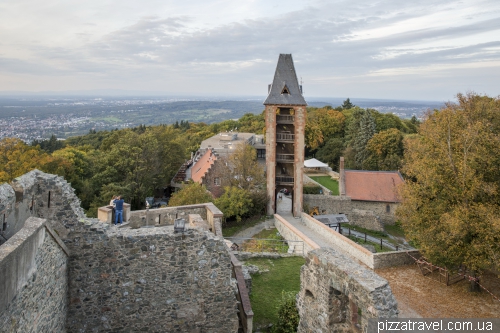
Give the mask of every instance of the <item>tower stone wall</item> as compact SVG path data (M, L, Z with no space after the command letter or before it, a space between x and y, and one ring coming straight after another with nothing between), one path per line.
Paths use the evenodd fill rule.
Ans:
M280 190L284 190L292 196L292 205L289 213L299 217L302 211L303 191L303 181L304 147L305 141L304 137L307 114L306 103L302 95L302 88L298 82L291 54L280 54L273 81L269 88L269 93L264 105L266 105L265 113L266 127L266 159L268 204L267 205L267 214L272 215L278 211L276 199L277 195L281 196L286 194L278 194ZM284 211L281 205L279 211Z

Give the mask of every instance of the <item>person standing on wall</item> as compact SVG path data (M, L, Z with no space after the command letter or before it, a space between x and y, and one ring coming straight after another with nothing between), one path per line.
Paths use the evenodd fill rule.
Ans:
M115 208L115 225L119 224L118 223L118 220L120 220L120 224L123 224L123 208L124 200L120 198L122 197L120 196L119 196L114 200Z

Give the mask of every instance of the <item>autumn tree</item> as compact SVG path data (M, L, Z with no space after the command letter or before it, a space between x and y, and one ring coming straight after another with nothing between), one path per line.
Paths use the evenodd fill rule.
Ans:
M232 186L236 186L246 190L265 185L264 168L257 162L257 153L255 148L248 144L237 144L235 150L235 152L230 155L228 159L232 170Z
M238 223L241 221L242 216L249 212L253 204L249 191L243 189L238 187L230 186L232 187L225 187L223 195L216 199L214 203L224 214L225 218L231 217L235 217Z
M308 117L305 129L305 137L306 145L313 150L320 148L325 142L334 137L341 137L343 134L345 120L345 116L340 112L329 107L322 108L308 108Z
M495 266L500 268L500 99L470 93L465 95L457 95L458 103L447 103L443 109L428 113L419 130L419 136L406 141L405 163L402 171L407 180L401 191L403 201L397 213L409 238L416 242L425 256L435 264L452 269L464 264L471 270L479 273L484 270Z
M363 163L363 169L372 170L397 170L401 167L401 163L403 156L403 134L395 128L392 128L387 130L377 133L366 143L366 148L368 155L367 159Z
M169 201L169 206L178 206L196 204L211 202L213 201L213 197L208 191L205 186L195 182L191 182L184 186L178 191L173 194L172 195Z
M0 184L4 182L8 182L19 176L20 176L34 169L38 169L45 171L44 166L51 162L51 156L40 150L39 146L34 147L26 144L21 140L16 138L5 138L0 141Z

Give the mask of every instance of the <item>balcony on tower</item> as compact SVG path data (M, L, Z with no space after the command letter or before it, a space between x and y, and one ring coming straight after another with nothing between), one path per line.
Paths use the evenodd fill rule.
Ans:
M278 133L277 132L276 137L277 142L294 142L295 135L294 134L286 133Z
M277 176L276 179L276 184L279 185L294 185L294 177L288 176Z
M276 162L293 163L294 161L294 154L276 154Z
M279 124L293 124L294 122L294 115L276 115L276 122Z

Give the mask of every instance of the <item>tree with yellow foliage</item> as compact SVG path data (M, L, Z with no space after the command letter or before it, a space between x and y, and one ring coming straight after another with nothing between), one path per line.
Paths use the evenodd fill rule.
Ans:
M447 103L443 109L429 112L419 130L419 135L405 141L405 159L402 171L407 179L401 191L403 201L397 212L407 235L411 239L416 242L425 256L434 263L452 269L464 264L471 270L479 274L485 269L500 266L500 99L469 93L465 95L457 94L458 103Z
M50 155L41 151L39 147L35 147L25 144L22 140L15 138L5 138L0 141L0 183L8 182L19 176L20 176L34 169L39 169L44 171L44 165L48 164L51 160Z

